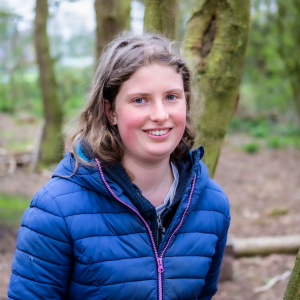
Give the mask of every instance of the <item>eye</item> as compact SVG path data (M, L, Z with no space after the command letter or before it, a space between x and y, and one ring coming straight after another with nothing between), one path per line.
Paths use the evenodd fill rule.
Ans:
M172 95L168 95L167 98L169 100L174 100L178 97L177 96L170 94Z
M138 98L133 101L138 104L139 104L143 103L144 99L142 98Z

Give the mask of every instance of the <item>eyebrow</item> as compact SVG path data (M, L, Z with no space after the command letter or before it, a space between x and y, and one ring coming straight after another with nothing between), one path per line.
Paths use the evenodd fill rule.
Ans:
M128 94L128 96L149 96L150 94L151 93L146 93L138 92L136 93ZM184 92L184 90L180 88L176 88L172 89L165 91L166 94L174 92Z

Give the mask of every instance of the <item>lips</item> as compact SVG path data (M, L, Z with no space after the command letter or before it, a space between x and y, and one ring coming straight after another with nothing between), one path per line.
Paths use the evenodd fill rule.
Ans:
M161 130L148 130L144 131L151 135L157 136L161 136L166 134L171 130L169 129L165 129Z

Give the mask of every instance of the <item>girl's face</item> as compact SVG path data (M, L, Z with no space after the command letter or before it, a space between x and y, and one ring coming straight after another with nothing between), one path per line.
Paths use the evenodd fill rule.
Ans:
M183 84L182 76L169 66L154 63L147 66L140 67L129 79L123 83L116 98L115 110L113 113L109 108L108 100L105 103L105 108L106 114L110 119L113 124L118 126L119 133L125 148L125 155L138 162L148 163L158 161L170 156L170 155L179 143L184 133L186 120L186 101Z

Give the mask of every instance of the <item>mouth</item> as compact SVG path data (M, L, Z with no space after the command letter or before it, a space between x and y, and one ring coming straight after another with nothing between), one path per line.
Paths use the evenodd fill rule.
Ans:
M162 136L167 134L171 129L170 127L169 129L159 130L145 130L145 132L151 135L156 136Z

